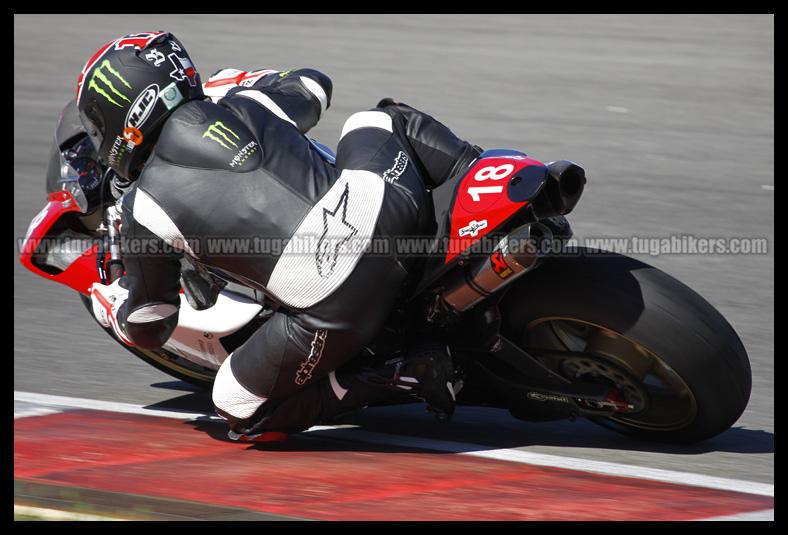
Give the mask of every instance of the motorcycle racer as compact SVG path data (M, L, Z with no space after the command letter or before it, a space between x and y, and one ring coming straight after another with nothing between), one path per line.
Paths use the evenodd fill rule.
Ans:
M257 438L270 431L297 432L400 392L422 398L443 420L454 411L451 360L445 348L428 340L401 355L381 355L357 366L345 366L379 330L391 310L414 259L366 252L373 238L426 235L432 209L429 191L471 163L482 152L425 113L388 99L349 118L342 129L334 166L321 158L305 135L329 108L333 86L327 75L312 69L242 71L223 68L204 85L183 45L169 32L131 34L106 44L87 62L78 83L77 104L84 125L99 154L118 176L132 184L122 201L122 230L125 244L144 241L152 246L124 252L125 276L111 285L93 285L92 296L94 315L126 343L155 351L167 341L178 321L183 263L203 264L261 288L278 307L272 317L221 365L212 393L216 411L230 423L232 438ZM200 245L203 238L259 238L282 240L281 254L247 255L210 251Z

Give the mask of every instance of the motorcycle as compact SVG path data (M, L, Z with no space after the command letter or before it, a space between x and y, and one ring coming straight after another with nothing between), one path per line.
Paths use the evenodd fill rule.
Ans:
M566 217L576 205L587 183L583 168L564 160L545 164L515 150L488 150L467 168L434 191L434 232L426 242L397 244L421 249L420 259L385 327L364 352L387 355L401 349L408 341L425 335L447 343L456 369L456 405L503 408L524 422L585 418L624 435L657 442L688 443L709 439L733 426L746 407L752 386L748 356L737 334L721 314L690 288L656 268L622 255L570 245L573 233ZM86 136L73 101L63 109L56 128L46 180L47 204L32 220L21 247L20 261L30 272L74 289L90 311L89 288L98 281L107 284L122 275L122 248L117 201L129 185L100 163ZM118 342L143 361L180 380L209 389L222 362L270 317L276 306L255 282L235 278L185 254L182 273L182 303L178 327L160 351L149 351ZM334 163L331 149L310 139L314 149L327 161ZM388 403L413 401L410 397Z

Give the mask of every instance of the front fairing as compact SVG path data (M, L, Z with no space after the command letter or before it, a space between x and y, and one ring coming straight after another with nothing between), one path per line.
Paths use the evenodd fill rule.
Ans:
M62 235L67 228L67 220L80 213L80 209L69 191L60 191L48 194L46 206L32 220L20 247L20 260L24 267L35 274L47 279L63 284L84 294L88 293L92 284L100 281L97 268L96 256L98 247L88 235L81 239L63 240ZM71 259L59 267L47 261L46 257L54 248L58 248L55 254L61 254Z
M85 294L92 283L99 281L96 258L96 230L101 223L101 211L97 209L106 202L115 202L105 189L104 172L97 160L97 155L85 132L77 112L76 102L72 100L63 108L56 125L50 151L45 187L47 195L47 202L43 209L32 219L25 237L20 243L20 260L27 269L40 276L66 285Z

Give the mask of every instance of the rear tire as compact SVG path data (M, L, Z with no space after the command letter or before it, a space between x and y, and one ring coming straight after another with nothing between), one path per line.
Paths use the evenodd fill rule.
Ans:
M716 309L693 290L665 273L639 261L616 254L580 248L549 259L536 270L516 282L501 302L504 335L534 355L539 355L542 362L567 377L581 375L613 384L631 404L629 409L590 419L605 427L630 436L659 442L688 443L708 439L728 429L740 416L748 403L751 387L751 370L745 349L732 327ZM545 350L560 351L562 355L548 356Z

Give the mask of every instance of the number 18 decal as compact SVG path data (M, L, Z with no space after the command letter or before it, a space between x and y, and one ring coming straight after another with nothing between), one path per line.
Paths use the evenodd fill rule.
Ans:
M474 180L480 182L493 181L498 181L507 178L515 169L514 165L508 163L496 167L492 166L488 166L481 169L474 175ZM474 186L468 187L467 191L473 201L477 202L481 200L481 194L501 193L504 187L500 182L498 185L480 186Z

